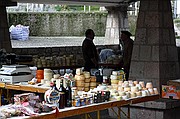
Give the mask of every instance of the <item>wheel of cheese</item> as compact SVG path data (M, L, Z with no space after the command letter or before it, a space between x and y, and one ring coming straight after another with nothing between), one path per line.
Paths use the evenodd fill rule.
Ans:
M91 78L86 78L85 81L85 83L89 83L91 80Z
M119 96L123 96L127 94L123 91L118 92L119 94Z
M82 81L86 80L85 79L84 75L75 75L75 80Z
M111 84L118 84L119 80L111 80Z
M141 91L137 91L139 92L136 92L137 97L138 96L142 96L142 92Z
M86 78L90 78L90 72L84 71L86 72L83 72L84 77Z
M118 79L117 75L111 75L110 78L112 80L117 80Z
M96 86L90 86L90 89L92 89L96 88Z
M124 91L128 92L129 91L132 89L129 87L124 87Z
M78 86L77 89L79 91L84 91L84 87L82 87Z
M60 76L60 74L54 74L53 77L54 79L58 79Z
M135 92L133 93L138 92L138 87L134 86L131 87L131 92Z
M124 75L119 75L118 74L117 79L122 80L124 79Z
M115 76L119 75L119 71L112 71L112 75L117 75Z
M81 75L83 73L81 68L77 68L76 71L76 75Z
M118 84L111 84L112 88L116 90L118 90Z
M77 80L76 83L77 88L78 86L82 87L86 86L85 85L84 81Z
M91 82L96 82L96 77L95 76L91 76Z
M153 88L155 94L159 94L157 88Z
M96 82L90 82L90 87L96 87L97 86Z
M89 89L90 83L84 83L84 87L87 88L88 87Z
M118 86L118 91L124 91L124 87Z
M133 98L137 96L135 92L131 92L130 94L130 98Z
M84 90L86 92L87 92L91 89L89 87L85 87Z
M152 90L153 87L152 82L147 82L146 84L146 88L150 89L151 88Z

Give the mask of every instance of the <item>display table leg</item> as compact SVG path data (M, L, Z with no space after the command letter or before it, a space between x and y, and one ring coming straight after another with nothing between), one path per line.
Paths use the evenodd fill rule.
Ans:
M85 119L88 119L88 114L85 114Z
M97 119L100 119L100 111L97 111Z
M121 119L121 107L118 107L118 119Z
M128 105L128 117L126 118L130 119L130 105Z
M0 89L0 107L2 104L2 99L1 101L2 95L2 89Z
M10 104L11 102L11 96L10 91L11 90L7 89L7 100Z

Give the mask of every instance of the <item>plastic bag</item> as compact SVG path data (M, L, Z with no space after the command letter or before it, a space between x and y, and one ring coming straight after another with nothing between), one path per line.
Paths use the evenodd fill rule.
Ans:
M9 29L10 34L10 38L13 40L28 40L29 38L29 26L17 25L16 26L12 25Z

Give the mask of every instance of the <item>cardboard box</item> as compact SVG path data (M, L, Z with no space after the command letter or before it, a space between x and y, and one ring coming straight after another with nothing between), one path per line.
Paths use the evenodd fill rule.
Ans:
M163 85L162 86L162 98L166 98L175 99L180 99L180 86L175 86L169 85L171 86Z

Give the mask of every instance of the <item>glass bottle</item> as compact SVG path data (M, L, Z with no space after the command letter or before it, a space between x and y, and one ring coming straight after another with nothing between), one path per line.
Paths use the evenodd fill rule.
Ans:
M66 94L65 93L66 97L66 102L65 106L67 107L71 107L72 105L72 91L70 85L70 80L67 81Z
M59 109L63 109L65 106L65 99L66 101L65 96L65 91L66 91L63 85L63 79L59 79L62 80L60 82L60 86L59 90L60 94L59 105Z

